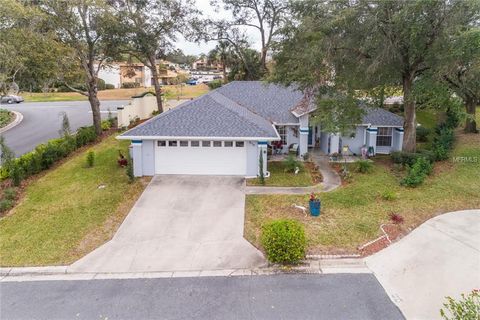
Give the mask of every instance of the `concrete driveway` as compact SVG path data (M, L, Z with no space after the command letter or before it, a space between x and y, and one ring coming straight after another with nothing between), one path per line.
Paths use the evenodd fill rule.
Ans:
M466 210L441 215L429 220L416 229L412 233L386 249L366 259L367 265L374 273L389 295L402 311L407 319L440 319L439 311L443 306L446 296L459 297L461 293L468 293L475 289L480 288L480 210Z
M160 271L186 271L251 268L258 267L265 263L264 255L243 238L244 216L244 179L237 177L213 176L155 176L133 208L115 235L113 239L70 266L68 271L83 272L137 272Z

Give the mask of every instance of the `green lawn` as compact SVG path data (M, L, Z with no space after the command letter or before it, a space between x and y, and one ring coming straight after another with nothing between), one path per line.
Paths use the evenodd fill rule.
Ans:
M4 127L14 120L14 114L8 110L4 109L0 109L0 128L2 128Z
M313 165L307 163L304 168L296 175L293 173L285 172L285 164L280 161L273 161L268 163L268 169L267 169L270 173L270 177L265 179L265 185L268 186L299 187L312 186L315 182L312 176L312 171ZM251 186L261 185L259 178L247 179L247 185L253 185Z
M357 253L357 247L381 235L379 227L382 223L388 222L390 212L399 213L405 220L402 228L405 232L433 216L450 211L480 207L480 135L462 135L454 152L454 156L476 157L477 161L462 163L450 160L436 164L435 173L421 186L415 189L404 188L399 183L402 173L395 174L392 168L386 163L376 163L373 172L369 174L354 173L352 182L332 192L318 195L322 202L322 212L319 218L305 216L300 210L293 208L293 204L308 206L308 195L248 195L246 201L245 237L256 246L260 248L259 237L262 224L272 219L287 218L298 220L305 226L310 253ZM382 195L383 190L389 190L395 193L397 197L394 201L383 200Z
M117 165L118 150L122 149L126 155L127 141L119 142L112 136L97 145L78 154L31 183L26 188L24 197L9 215L0 219L0 253L2 266L49 265L58 265L71 263L105 242L112 236L137 198L144 188L145 180L139 180L129 185L125 170ZM86 152L90 150L96 151L95 167L86 169ZM104 189L99 189L99 185L105 185Z
M417 118L417 123L418 123L427 128L432 129L436 126L437 122L437 114L432 110L417 110L416 114Z
M45 102L66 101L80 101L87 100L87 97L73 92L69 92L65 93L28 93L22 94L26 102Z

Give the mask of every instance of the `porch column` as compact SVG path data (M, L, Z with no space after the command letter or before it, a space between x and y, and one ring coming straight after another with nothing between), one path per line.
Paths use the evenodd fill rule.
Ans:
M340 141L340 136L337 134L331 134L330 139L330 154L337 153L339 153Z
M302 156L308 152L308 145L309 125L309 118L308 114L304 114L306 115L302 115L299 119L300 125L299 131L300 133L299 142L299 155Z
M376 154L376 150L377 136L378 128L376 127L370 127L366 129L367 137L367 149L368 149L373 146L374 154Z
M142 167L143 163L142 158L142 140L132 140L131 145L132 143L132 157L129 161L133 161L133 167L134 175L135 177L139 177L143 176L143 172Z
M258 169L257 174L260 175L260 155L263 155L263 172L264 176L266 176L267 170L267 156L268 158L267 149L267 145L268 147L267 141L258 141L258 155L257 160L258 158L257 167Z
M403 147L403 143L404 129L400 127L396 128L394 128L393 137L393 145L392 147L393 151L401 151Z

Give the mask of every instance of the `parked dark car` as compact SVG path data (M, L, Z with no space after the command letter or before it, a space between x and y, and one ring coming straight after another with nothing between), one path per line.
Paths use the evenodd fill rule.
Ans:
M5 95L7 96L2 96L0 100L1 103L13 104L14 103L20 103L24 101L23 97L22 96L14 95Z

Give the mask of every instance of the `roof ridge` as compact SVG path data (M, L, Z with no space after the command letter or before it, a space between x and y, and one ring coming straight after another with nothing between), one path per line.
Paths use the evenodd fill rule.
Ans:
M266 131L262 129L259 125L251 120L241 113L240 113L238 109L242 109L246 112L250 114L259 120L264 121L271 125L273 125L273 123L269 120L268 120L254 112L248 108L243 106L234 100L233 100L221 93L214 90L208 93L215 102L216 102L245 119L247 121L254 125L259 129L265 132L267 132ZM218 100L219 96L231 103L233 103L236 107L237 108L232 108L232 107Z

